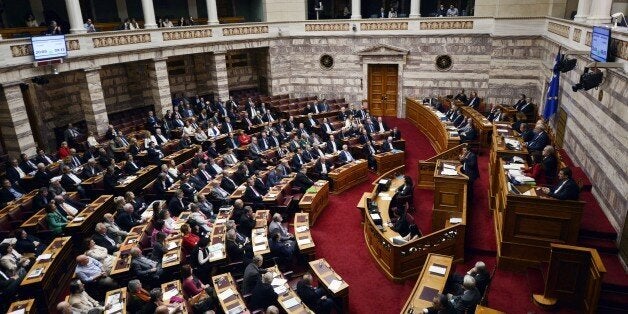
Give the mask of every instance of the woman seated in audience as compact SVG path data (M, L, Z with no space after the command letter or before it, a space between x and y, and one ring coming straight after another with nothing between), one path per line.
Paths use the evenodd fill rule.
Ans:
M210 276L212 267L210 260L212 256L212 252L210 252L208 247L210 243L209 238L202 237L198 242L193 252L190 256L192 266L196 267L198 272L204 280L210 280Z
M194 133L194 138L198 143L202 143L208 140L208 137L203 130L204 129L198 128L197 127L195 134Z
M184 307L184 303L174 302L171 301L177 301L178 296L174 296L169 300L163 300L163 291L159 288L153 288L150 292L150 300L142 309L141 313L162 313L161 310L165 308L167 309L166 313L183 313Z
M108 254L107 249L103 247L96 244L92 238L88 238L84 240L86 248L85 255L86 255L99 261L103 266L102 268L108 276L113 266L115 260L115 256Z
M185 121L184 124L183 130L183 134L185 134L191 137L193 137L196 131L196 129L189 121Z
M56 236L62 234L68 222L68 221L57 209L55 201L52 199L45 209L46 213L46 220L48 228L51 230L53 235Z
M403 237L405 237L409 232L409 226L410 224L407 218L406 212L404 208L399 207L394 209L394 214L395 218L388 224L393 230L397 232Z
M183 293L189 304L193 307L194 313L205 313L208 311L215 309L216 294L211 285L205 284L198 279L193 273L193 271L190 265L184 265L181 270L182 278L182 287Z
M95 137L93 132L92 131L88 131L88 135L86 140L89 147L94 147L96 148L100 146L100 145L97 141Z
M188 255L193 251L199 240L199 236L193 233L189 224L183 224L180 229L182 234L183 234L182 241L182 247L184 255Z
M218 127L213 123L215 122L209 122L207 133L209 137L214 138L220 135L220 131Z
M168 165L168 172L172 177L177 178L178 178L180 173L174 160L175 159L171 159Z
M31 262L28 258L24 257L16 251L14 253L13 246L7 242L0 244L0 266L9 277L16 275L22 278L26 275L28 267L30 266Z
M241 145L243 146L249 144L251 141L251 136L247 134L242 130L241 130L237 138L240 144Z
M175 231L176 229L176 222L175 218L173 218L168 210L160 210L158 217L159 220L163 220L164 222L164 228L171 231Z
M534 152L530 155L531 159L532 165L524 168L523 170L524 174L535 179L537 185L542 185L546 184L546 182L542 164L542 156L540 152Z
M46 246L40 239L32 235L29 235L23 228L18 228L14 233L15 239L16 237L16 242L14 246L16 251L22 254L32 253L39 256Z
M58 150L58 155L59 159L63 159L71 155L70 147L69 147L67 142L63 141L60 146Z
M153 229L151 235L151 247L156 242L156 238L158 233L160 232L164 233L168 235L170 234L174 234L175 232L174 230L166 228L164 220L155 220L157 221L153 221Z

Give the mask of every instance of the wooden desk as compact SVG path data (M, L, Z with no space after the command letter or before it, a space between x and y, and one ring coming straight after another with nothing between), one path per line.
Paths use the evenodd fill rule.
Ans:
M467 201L467 189L468 177L459 171L460 162L456 160L438 160L434 173L434 204L432 216L432 230L444 229L450 218L461 218L462 214L466 211ZM456 175L446 175L442 174L445 167L444 165L453 166Z
M106 306L109 305L111 309L105 310L104 314L118 314L116 313L126 314L127 300L128 300L127 295L127 288L118 288L120 289L111 290L106 293L104 305Z
M114 210L113 195L102 195L88 205L80 212L77 215L73 220L69 221L65 229L68 234L77 235L74 240L77 241L82 241L84 237L87 237L93 234L97 223L101 222L105 213L112 213ZM81 243L77 243L77 247L80 247Z
M184 309L179 313L188 313L186 303L180 303L178 304L174 303L170 303L171 296L176 296L184 299L181 282L182 281L176 280L174 281L168 282L161 284L161 289L163 293L163 301L167 306L174 305L182 307Z
M375 154L375 158L377 166L377 174L380 175L405 164L405 152L401 151L396 152L390 152Z
M367 161L363 159L360 159L353 162L346 164L335 169L329 172L328 176L332 182L332 193L338 194L354 186L366 181L368 174L368 165Z
M268 236L268 229L267 225L262 227L256 228L252 230L252 235L251 240L253 253L262 255L270 253L270 250Z
M34 231L34 229L36 229L38 225L43 223L46 216L46 214L45 209L41 209L31 216L31 217L24 221L20 227L25 229ZM74 200L79 200L79 197L77 192L70 192L66 194L67 197Z
M127 191L131 191L136 193L143 187L147 185L150 181L154 180L160 170L154 165L148 165L137 172L133 176L129 176L123 180L120 184L116 186L114 190L116 195L124 195Z
M498 186L498 177L496 173L500 172L499 160L503 158L511 158L517 156L525 160L527 159L528 153L527 149L522 145L523 143L518 134L512 130L509 124L505 123L495 123L493 126L493 135L489 163L489 210L495 210L498 206L496 198ZM519 142L521 149L508 149L506 146L505 139L508 139Z
M211 235L210 236L210 241L212 257L210 257L210 262L216 262L221 263L227 261L226 244L225 245L226 237L226 223L232 213L233 207L230 207L226 209L220 209L214 222ZM213 248L220 248L219 250Z
M421 189L427 189L434 190L434 172L436 168L436 164L438 160L457 160L462 152L462 148L465 146L462 144L446 150L428 159L419 161L419 167L418 174L417 187Z
M173 247L163 254L162 261L162 268L165 269L170 267L177 266L183 261L182 250L182 239L180 235L174 239L168 239L166 242L167 247Z
M8 314L15 312L15 311L24 310L25 313L36 313L36 311L34 311L33 304L34 306L35 299L28 299L26 300L16 301L12 303L11 304L7 311Z
M464 240L466 224L466 213L462 212L462 222L458 224L439 230L435 230L431 233L412 241L401 244L394 244L392 238L400 235L385 224L390 220L389 211L391 200L395 193L396 188L403 184L403 177L398 175L405 173L404 167L399 167L375 180L372 197L378 207L383 226L376 225L367 206L363 204L364 232L367 246L372 256L386 277L395 282L401 282L409 278L416 276L429 253L437 252L454 256L456 260L461 260L464 256ZM387 191L381 191L377 194L378 187L376 183L384 178L392 180L390 187Z
M219 303L224 313L228 313L231 311L238 313L251 314L247 307L242 297L239 293L236 285L230 273L226 273L212 277L212 282L214 286L215 291L218 296Z
M477 304L475 312L477 314L505 314L505 312L503 312L490 308Z
M325 180L319 180L304 193L299 202L299 209L309 215L309 222L312 226L320 214L327 205L329 198L329 182Z
M453 258L450 256L441 255L430 253L427 258L413 290L410 296L402 309L401 313L408 313L408 311L412 309L414 313L422 313L423 309L432 306L434 296L444 292L443 291L453 263ZM444 271L444 274L429 271L431 266L440 271Z
M181 150L177 150L174 152L162 158L162 162L167 164L168 163L172 160L178 165L182 163L186 160L194 157L194 156L197 151L199 146L195 144L193 144L189 147Z
M314 276L318 277L319 286L321 285L335 298L343 299L343 313L349 313L349 285L338 275L324 258L321 259L310 261L309 264ZM337 285L339 281L341 285Z
M481 148L488 147L491 139L490 135L493 130L493 126L491 122L479 112L473 108L466 106L461 106L460 109L464 116L473 118L472 119L475 127L478 132L479 143Z
M295 213L294 220L294 233L296 242L299 249L302 254L306 255L308 260L314 259L315 255L315 245L309 229L310 228L309 217L307 213Z
M62 294L69 283L74 273L75 261L72 255L72 242L69 237L59 237L53 240L51 244L46 248L42 254L51 254L50 258L46 260L42 259L35 262L20 285L22 289L28 297L33 297L37 296L36 300L38 312L52 312L56 311L56 305ZM36 275L37 271L41 271L40 275Z
M283 310L283 312L290 314L294 313L295 314L309 313L314 314L314 312L307 307L302 301L295 291L289 286L288 282L286 282L282 285L273 285L274 290L278 295L278 299L280 306ZM273 273L274 279L286 279L276 265L267 269L268 271ZM296 300L296 304L290 307L285 303L290 302L295 302Z
M423 105L419 100L415 100L410 98L406 98L406 116L421 132L427 136L436 153L440 153L446 150L454 147L460 144L460 140L459 136L451 134L446 128L449 124L444 115L428 105Z
M497 178L497 187L496 202L498 206L493 213L497 245L497 253L498 268L520 270L539 263L549 261L551 244L555 243L573 245L577 243L582 215L585 202L579 201L559 200L545 196L531 186L520 185L515 187L523 194L516 194L510 191L507 171L502 167L506 164L500 158L499 163L500 172L494 173Z

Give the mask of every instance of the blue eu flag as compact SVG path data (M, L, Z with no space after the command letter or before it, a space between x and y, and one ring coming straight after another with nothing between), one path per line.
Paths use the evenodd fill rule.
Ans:
M558 106L558 97L560 82L560 72L557 68L558 64L562 58L562 56L559 51L556 57L555 63L553 69L553 75L549 85L548 91L546 97L546 102L543 115L546 120L556 113Z

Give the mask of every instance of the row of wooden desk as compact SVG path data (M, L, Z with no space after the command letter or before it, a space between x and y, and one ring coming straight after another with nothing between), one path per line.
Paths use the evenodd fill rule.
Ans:
M446 150L454 147L460 144L460 138L458 134L451 129L452 124L446 120L446 117L435 109L428 105L424 105L420 101L406 97L406 118L412 122L421 132L427 136L436 153L440 153Z

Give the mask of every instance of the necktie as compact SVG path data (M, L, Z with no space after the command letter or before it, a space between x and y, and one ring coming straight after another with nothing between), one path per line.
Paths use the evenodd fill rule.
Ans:
M108 235L104 235L104 237L107 241L111 243L111 245L115 245L115 241L107 236Z
M564 180L561 184L554 192L554 193L558 193L563 187L567 181L568 180Z

